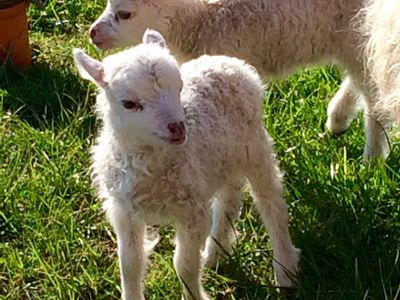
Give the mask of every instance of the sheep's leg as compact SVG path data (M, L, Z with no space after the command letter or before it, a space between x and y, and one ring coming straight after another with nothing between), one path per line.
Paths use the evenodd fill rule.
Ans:
M294 278L298 269L299 250L294 247L291 240L288 229L288 209L283 197L282 185L279 178L279 172L275 159L271 154L271 149L266 146L265 149L253 153L251 166L248 171L248 176L256 206L269 233L273 249L274 260L273 264L275 272L277 284L282 287L292 287Z
M213 203L212 208L212 226L211 233L207 240L204 256L206 257L206 266L214 266L220 258L231 251L232 245L236 238L236 232L234 228L234 221L239 217L242 201L242 188L244 184L244 179L235 179L237 180L232 180L224 185L216 194L216 198Z
M342 84L339 90L329 104L328 109L328 118L327 125L328 129L333 135L337 136L346 131L361 106L358 99L362 97L364 106L365 129L366 141L364 151L364 161L381 156L381 157L386 158L390 152L387 132L390 126L390 122L381 119L377 116L373 114L371 107L371 103L375 103L366 94L361 92L360 89L350 77L347 77Z
M356 116L361 106L358 105L359 99L357 90L354 86L349 76L343 82L340 87L338 91L329 103L327 112L328 114L327 127L331 134L335 136L339 136L345 132L348 128L353 120Z
M193 213L193 211L187 215L191 215L191 220L176 223L176 245L174 257L174 265L177 273L181 280L183 288L184 294L186 300L208 300L209 298L201 285L201 277L203 266L203 262L201 252L205 244L208 233L209 234L211 219L202 212L204 211Z
M372 112L370 105L367 105L364 116L365 122L366 139L364 151L364 163L373 158L380 157L387 158L390 152L389 140L387 135L390 128L390 122L387 120L381 118Z
M118 252L120 267L122 287L122 300L144 300L143 289L143 279L145 270L146 256L145 258L144 246L145 224L133 221L131 212L122 208L115 208L107 211L110 222L117 236Z

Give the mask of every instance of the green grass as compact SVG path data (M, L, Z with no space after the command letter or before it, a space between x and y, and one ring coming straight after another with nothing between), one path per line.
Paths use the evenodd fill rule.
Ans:
M105 219L90 183L88 152L96 134L96 121L93 111L95 88L79 79L72 63L71 49L77 46L86 48L92 55L104 56L89 44L86 31L89 25L101 11L105 1L51 1L46 2L45 9L30 8L31 43L35 67L27 72L14 71L6 65L0 67L0 299L117 299L120 295L118 266L115 237ZM361 159L364 141L363 122L361 115L344 136L333 139L325 129L327 103L338 88L339 76L335 69L327 67L297 73L287 80L271 83L265 95L265 124L274 139L284 176L287 201L290 205L290 231L296 246L302 249L301 271L296 299L400 299L400 147L398 139L392 140L392 153L387 161L378 161L369 166L363 165ZM242 217L237 226L240 233L239 242L233 254L215 269L205 271L205 287L214 299L279 299L272 282L271 248L268 237L251 205L250 196L246 191ZM173 228L168 226L162 228L161 241L152 254L146 284L146 299L179 299L180 285L172 266Z

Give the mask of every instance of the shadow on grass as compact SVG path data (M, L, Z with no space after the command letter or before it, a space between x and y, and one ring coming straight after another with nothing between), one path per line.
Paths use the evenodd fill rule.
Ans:
M358 167L349 168L355 173L346 175L338 174L338 178L333 179L323 172L307 173L305 167L299 163L298 168L303 169L300 177L295 168L286 167L286 181L288 186L287 199L299 199L292 204L291 213L291 235L295 245L302 250L298 283L298 289L290 299L328 299L337 300L378 299L398 299L400 292L400 191L398 174L400 169L399 148L396 144L385 168L385 164L364 166L358 161L352 163ZM278 294L273 285L267 281L261 265L249 265L254 261L270 263L272 254L264 249L257 254L246 252L241 243L251 243L252 236L247 235L236 248L233 254L220 264L217 273L233 281L217 287L217 299L289 299ZM248 202L243 208L245 216L251 208ZM245 259L245 256L258 256L251 259ZM245 228L253 227L246 223ZM257 232L264 229L257 227Z
M71 74L69 70L65 70L61 71L52 69L45 65L36 65L26 70L21 70L15 69L7 65L0 65L0 103L4 111L9 111L16 114L33 127L38 128L49 127L50 125L55 126L64 121L69 116L73 116L73 112L83 107L89 92L87 86L81 83L76 75Z
M16 156L23 155L27 161L25 166L24 160L9 160L3 152L3 162L13 161L17 164L13 168L20 168L24 173L29 166L30 160L41 160L40 155L32 149L24 150L26 144L35 147L44 153L68 149L56 141L45 142L36 137L32 138L30 128L38 129L40 131L55 131L66 128L71 137L88 138L94 130L95 116L90 112L91 108L88 104L88 87L80 82L77 77L72 74L67 70L59 71L51 69L45 65L37 65L25 71L14 69L7 65L0 65L0 124L2 119L1 114L15 114L20 119L14 118L9 128L12 132L21 131L17 134L21 140L21 145L8 146L8 150L15 146ZM16 212L6 210L0 213L0 242L9 241L20 237L19 233L23 231L23 224L14 221ZM55 170L52 179L56 176L67 176L68 170ZM39 171L44 178L51 169L50 164L44 163L47 169ZM21 193L29 194L28 185L29 180L21 180L18 186L27 184L26 191ZM52 161L58 161L57 154L48 154ZM12 199L17 196L17 190L14 190L15 195L8 195ZM9 186L4 186L4 193L8 193ZM74 122L74 118L81 118L80 122ZM66 185L63 192L71 190ZM50 145L54 145L54 149L49 151ZM4 167L1 171L7 172L8 168ZM45 139L50 140L48 134ZM72 151L77 151L75 147Z
M218 286L210 287L216 291L215 299L219 300L232 299L233 294L236 299L268 299L268 297L274 296L273 299L276 299L279 295L272 284L265 284L265 278L263 278L263 274L254 274L251 269L246 267L239 255L236 251L233 255L227 256L225 260L218 265L217 270L218 276L229 278L229 282L224 283Z
M292 234L296 245L302 249L302 257L298 299L310 299L310 294L316 299L394 299L399 296L400 284L400 207L398 203L400 197L399 188L387 186L379 182L374 182L381 172L389 172L381 169L366 168L352 179L346 179L305 182L304 178L293 184L302 187L301 194L304 202L300 211L295 212L293 218L297 220L292 223Z

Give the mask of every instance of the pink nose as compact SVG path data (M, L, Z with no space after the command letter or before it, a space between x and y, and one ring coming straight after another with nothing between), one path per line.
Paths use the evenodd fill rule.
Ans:
M183 122L178 122L180 123L170 123L167 125L168 129L172 136L177 137L183 137L185 134L185 126Z

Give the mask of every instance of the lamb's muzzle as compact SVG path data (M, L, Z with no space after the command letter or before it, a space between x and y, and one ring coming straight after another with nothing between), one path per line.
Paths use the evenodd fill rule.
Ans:
M185 142L186 138L186 131L184 123L181 121L182 122L173 123L169 123L167 127L170 133L170 135L166 140L171 144L182 144Z

